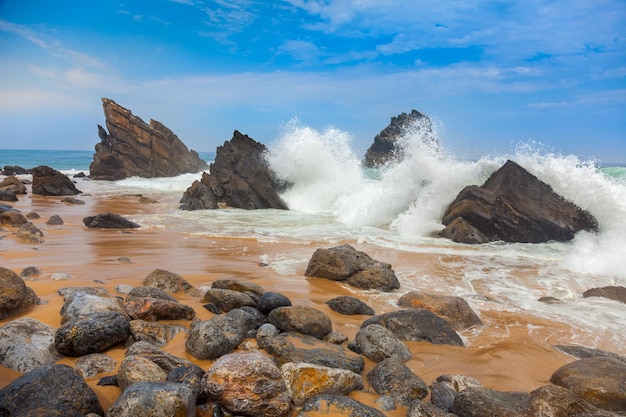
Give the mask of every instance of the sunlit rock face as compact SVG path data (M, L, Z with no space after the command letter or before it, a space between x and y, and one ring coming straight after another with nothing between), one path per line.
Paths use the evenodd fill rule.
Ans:
M117 180L135 176L148 178L177 176L186 173L194 173L202 171L208 168L206 162L201 160L197 152L188 149L182 141L168 128L158 121L152 120L147 124L140 118L134 115L127 109L107 98L102 98L107 130L98 124L98 133L101 140L95 147L94 161L90 165L90 178L102 180Z

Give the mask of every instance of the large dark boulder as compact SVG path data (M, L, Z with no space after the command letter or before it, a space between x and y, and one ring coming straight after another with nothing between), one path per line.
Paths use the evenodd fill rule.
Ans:
M108 180L118 180L133 176L149 178L176 176L185 173L196 173L208 168L206 162L200 159L197 152L188 149L182 141L168 128L159 122L151 119L148 125L129 110L119 105L112 100L107 98L102 99L108 133L102 126L98 126L98 133L101 140L95 147L94 161L89 165L91 179Z
M392 331L400 340L407 341L426 341L435 344L446 344L459 346L463 346L462 340L453 329L449 322L424 309L404 309L371 317L362 323L361 328L374 324L378 324Z
M626 412L626 363L611 357L589 357L565 365L554 372L549 380L554 384L567 388L583 399L600 409L621 412Z
M93 413L102 416L104 411L96 395L76 370L67 365L59 364L53 364L40 367L19 377L4 388L0 390L0 415L16 416L20 415L45 416L78 416Z
M373 388L378 394L390 396L403 405L408 406L413 400L420 400L424 398L428 395L428 388L425 382L419 376L414 373L399 358L387 358L375 366L367 375L367 379Z
M379 167L394 159L402 159L402 146L397 141L409 134L421 134L423 140L433 145L437 145L437 140L432 132L431 123L430 119L425 115L413 109L409 114L403 112L396 117L392 117L389 125L376 135L372 144L366 151L364 161L364 165L368 167Z
M0 266L0 321L38 303L39 299L33 290L26 286L22 278L12 271L6 268Z
M487 416L510 417L518 417L525 416L529 404L530 398L529 394L520 392L501 392L491 389L483 387L470 387L460 392L455 399L451 412L461 417L483 417Z
M101 352L119 343L124 341L130 336L131 332L130 324L126 317L119 313L110 311L112 312L91 313L70 320L61 326L55 333L55 345L59 352L68 356L83 356L88 354Z
M32 181L32 193L34 194L46 196L67 196L76 195L82 193L75 186L73 182L65 175L47 166L39 166L31 169L33 178Z
M195 181L184 194L180 201L182 210L213 209L218 208L220 204L230 207L249 209L262 209L266 208L283 209L288 209L286 203L280 198L279 193L284 187L270 168L265 158L266 146L239 132L235 131L231 140L225 142L223 146L217 148L215 162L210 165L210 174L205 172L199 182Z
M360 373L364 366L364 360L362 356L351 351L347 347L326 342L312 336L307 335L295 332L285 332L274 336L256 337L260 347L273 357L279 366L289 362L304 362L334 368L340 368L349 370L356 373Z
M13 175L12 175L0 181L0 190L11 191L15 194L27 194L27 190L25 184Z
M553 191L551 187L514 162L509 160L481 186L468 186L463 189L445 212L442 222L446 227L440 235L457 242L474 244L495 241L537 243L553 240L562 241L571 240L577 232L582 230L597 231L598 227L596 219L588 212L567 201Z
M296 306L288 306L278 307L272 310L268 315L268 321L280 330L284 332L297 332L315 337L319 339L323 339L328 334L332 331L332 323L330 319L326 314L319 310L309 306L298 305Z
M401 296L397 304L402 307L417 308L421 308L426 309L449 321L455 330L461 330L478 325L482 325L482 322L477 314L471 308L465 300L459 297L428 293L417 291L411 291Z
M113 213L100 213L95 216L88 216L83 218L83 223L89 228L123 229L130 228L137 228L141 227L140 225L127 219L120 215Z
M610 299L624 303L626 303L626 287L620 286L607 286L605 287L600 287L592 288L584 292L583 295L584 298L593 297L602 297Z
M364 252L358 251L349 244L345 244L327 249L317 249L312 256L305 272L305 276L325 278L337 281L343 281L348 284L356 287L368 289L377 289L383 291L389 291L400 288L399 282L390 264L373 259Z

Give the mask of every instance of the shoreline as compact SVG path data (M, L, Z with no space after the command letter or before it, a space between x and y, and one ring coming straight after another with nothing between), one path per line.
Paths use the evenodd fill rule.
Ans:
M254 282L269 291L279 292L289 297L294 305L307 305L319 309L331 318L334 330L345 333L351 341L367 316L345 316L332 311L324 302L339 295L352 295L366 302L378 314L401 309L393 302L408 290L403 287L391 293L361 290L325 279L304 277L304 269L296 267L294 273L278 273L269 265L262 265L262 258L287 253L312 253L319 247L316 243L303 244L272 242L261 242L256 239L221 238L192 235L176 231L156 228L136 229L129 233L109 230L90 230L82 225L82 217L108 211L125 216L155 212L171 203L166 197L162 203L150 204L140 203L137 195L95 196L85 194L77 196L86 205L71 205L60 202L61 197L45 197L28 194L19 197L20 201L11 205L25 213L36 211L42 218L33 221L45 234L43 244L25 243L12 236L13 228L3 235L0 256L3 266L17 273L29 266L36 266L44 272L40 277L24 281L45 302L1 321L0 326L19 317L31 317L58 329L60 325L60 310L64 299L55 292L60 288L71 286L104 286L113 295L121 295L114 290L119 284L138 285L154 269L164 269L181 275L196 288L209 286L213 280L234 279ZM576 359L551 347L571 338L572 329L565 324L516 312L480 309L472 306L481 317L485 325L459 332L467 347L434 345L423 342L405 342L414 356L406 365L428 384L441 374L462 374L476 378L486 387L502 391L531 391L547 383L555 370ZM371 245L349 242L378 260L390 263L396 272L404 273L416 269L434 279L442 275L441 260L445 255L393 251ZM115 375L114 371L86 379L106 410L119 394L119 388L96 386L102 376ZM184 334L180 334L163 349L208 369L213 361L199 361L185 351ZM214 315L203 308L202 297L176 294L177 299L195 310L197 319L206 320ZM0 389L5 386L21 374L0 366ZM370 404L377 396L355 391L350 396ZM61 226L46 226L45 221L56 213L66 222ZM122 346L104 352L120 362L125 350ZM69 274L71 279L55 281L49 278L56 273ZM431 292L445 293L447 283L440 283ZM400 407L389 416L406 415L406 408ZM59 362L73 365L77 358L66 357ZM375 365L367 359L364 375ZM123 263L119 257L127 257L131 263ZM189 321L174 321L189 327ZM364 392L369 389L364 377Z

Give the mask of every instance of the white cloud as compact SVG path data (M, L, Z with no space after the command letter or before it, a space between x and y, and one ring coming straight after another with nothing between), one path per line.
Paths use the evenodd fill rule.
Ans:
M560 108L581 106L615 104L626 103L626 89L613 89L578 95L573 100L567 101L563 100L556 102L547 102L531 103L526 107L541 109Z
M79 64L94 67L98 67L103 65L100 59L85 53L71 49L65 46L56 39L50 37L44 34L34 31L26 26L20 25L0 19L0 30L12 33L33 43L47 51L54 56L74 61Z

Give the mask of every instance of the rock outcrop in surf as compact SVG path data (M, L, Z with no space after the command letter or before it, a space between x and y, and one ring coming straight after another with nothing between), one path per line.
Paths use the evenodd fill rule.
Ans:
M481 186L467 186L461 191L445 212L442 222L447 227L439 234L456 242L475 244L496 241L534 243L571 240L577 232L582 230L597 231L598 227L596 219L588 212L581 209L554 192L551 187L514 162L509 160Z
M266 147L248 136L235 131L231 140L226 142L217 148L215 160L210 166L209 173L203 173L201 180L196 180L185 192L180 201L182 210L217 209L222 205L230 207L248 209L289 209L278 193L285 187L277 178L264 157Z
M366 151L364 159L364 165L371 168L383 166L392 159L401 159L402 149L398 142L402 137L412 133L418 133L423 135L423 140L429 141L436 145L437 141L432 131L432 126L430 118L417 110L413 110L409 113L402 113L396 117L392 117L389 125L376 135L372 144Z
M161 123L151 119L149 124L112 100L107 98L102 98L108 133L102 126L98 125L98 133L101 140L95 147L94 159L90 166L90 178L101 180L118 180L134 176L149 178L177 176L186 173L194 173L202 171L208 168L206 162L201 160L197 152L188 149L184 143L168 128Z

